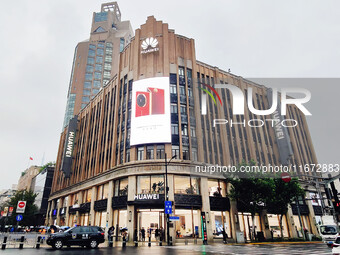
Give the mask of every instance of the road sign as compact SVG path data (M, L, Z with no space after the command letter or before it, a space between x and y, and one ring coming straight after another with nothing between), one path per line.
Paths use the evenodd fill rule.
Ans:
M18 222L22 220L23 218L23 216L19 214L19 215L16 216L16 219Z
M168 218L172 221L179 221L179 216L171 216Z
M25 212L26 202L27 201L18 201L16 212L17 213L23 213Z
M165 214L172 214L172 201L165 201Z
M291 177L289 173L283 172L281 175L282 180L287 183L291 181Z

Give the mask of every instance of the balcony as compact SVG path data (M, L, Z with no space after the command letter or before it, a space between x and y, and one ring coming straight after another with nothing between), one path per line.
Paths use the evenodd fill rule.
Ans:
M186 105L187 103L187 99L185 95L180 95L180 103Z
M108 200L107 199L104 199L96 201L94 203L94 210L97 211L103 211L107 209L107 204Z
M116 197L112 197L112 208L122 208L127 207L127 196L114 196Z
M210 206L210 210L215 211L229 211L230 209L230 203L229 198L225 197L211 196L209 198Z
M176 124L174 123L178 123L178 114L176 113L171 113L171 123Z

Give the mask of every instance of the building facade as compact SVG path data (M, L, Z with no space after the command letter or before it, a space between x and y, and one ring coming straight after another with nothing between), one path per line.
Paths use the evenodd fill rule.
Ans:
M202 238L202 212L206 214L207 237L209 241L221 239L223 228L231 242L250 238L251 215L226 196L231 185L225 181L225 176L195 171L197 166L235 166L242 162L254 160L260 165L303 164L317 161L305 117L295 106L288 105L288 118L299 120L299 125L293 128L287 128L285 140L289 148L289 159L283 157L284 151L276 140L275 128L268 123L258 128L240 125L214 125L214 119L224 119L239 122L251 119L265 120L263 116L255 116L245 108L245 116L232 115L233 98L229 90L215 88L222 102L216 105L211 98L207 98L206 115L202 113L206 93L203 88L214 88L215 84L233 84L243 91L253 90L253 104L256 109L270 109L270 103L267 88L220 69L196 60L194 40L177 34L164 23L150 16L120 54L118 73L78 114L74 141L70 143L70 136L67 127L61 135L46 223L62 225L98 225L104 227L115 226L117 239L121 228L126 227L132 235L135 231L140 239L140 229L152 229L152 240L155 240L154 229L166 228L164 211L165 189L165 168L168 174L169 200L173 201L173 214L180 218L170 224L170 234L175 242L187 238ZM289 237L298 237L304 228L317 235L316 220L322 213L321 204L312 204L310 199L300 198L299 205L302 221L301 227L297 213L297 205L293 203L284 219L284 236ZM271 238L270 229L278 230L278 215L264 210L254 218L257 231L262 231L267 238ZM309 183L310 177L307 172L300 177L308 196L317 193L317 189ZM69 153L73 154L70 178L65 178L62 161ZM165 76L167 80L166 87L156 87L155 83L164 81ZM164 115L164 123L157 122L158 115ZM169 125L162 126L167 120Z
M36 214L35 225L44 225L47 211L48 204L48 200L51 190L54 171L54 167L51 166L47 166L35 176L32 180L31 186L31 190L37 195L35 199L35 203L34 204L36 205L38 210Z
M18 191L23 190L30 190L32 181L33 178L38 174L41 167L39 166L31 166L23 172L22 172L18 182L17 189Z
M117 2L108 3L102 4L100 12L93 13L90 38L78 44L75 49L70 81L63 128L68 124L69 120L81 110L98 92L101 88L107 84L113 75L118 72L119 55L134 34L129 21L121 21L121 14Z

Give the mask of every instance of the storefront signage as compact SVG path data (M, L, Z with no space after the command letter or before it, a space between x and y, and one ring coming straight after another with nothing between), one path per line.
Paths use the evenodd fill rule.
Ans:
M77 123L77 116L76 114L69 122L67 133L67 136L65 141L64 152L62 162L61 170L64 174L66 178L69 178L71 174L72 161L73 157L72 158L73 152L75 139L76 135Z
M158 200L159 198L159 194L138 194L134 196L134 200Z
M141 54L144 54L159 51L159 48L157 47L158 43L158 40L156 38L150 37L151 38L147 38L142 42L141 46L143 50L141 50Z

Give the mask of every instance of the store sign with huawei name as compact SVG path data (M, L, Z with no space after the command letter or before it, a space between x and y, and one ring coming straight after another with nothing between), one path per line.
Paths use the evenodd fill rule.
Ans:
M155 52L159 51L158 44L158 40L156 38L150 37L151 38L147 38L142 42L141 46L142 50L141 49L141 54L145 54L153 52Z

